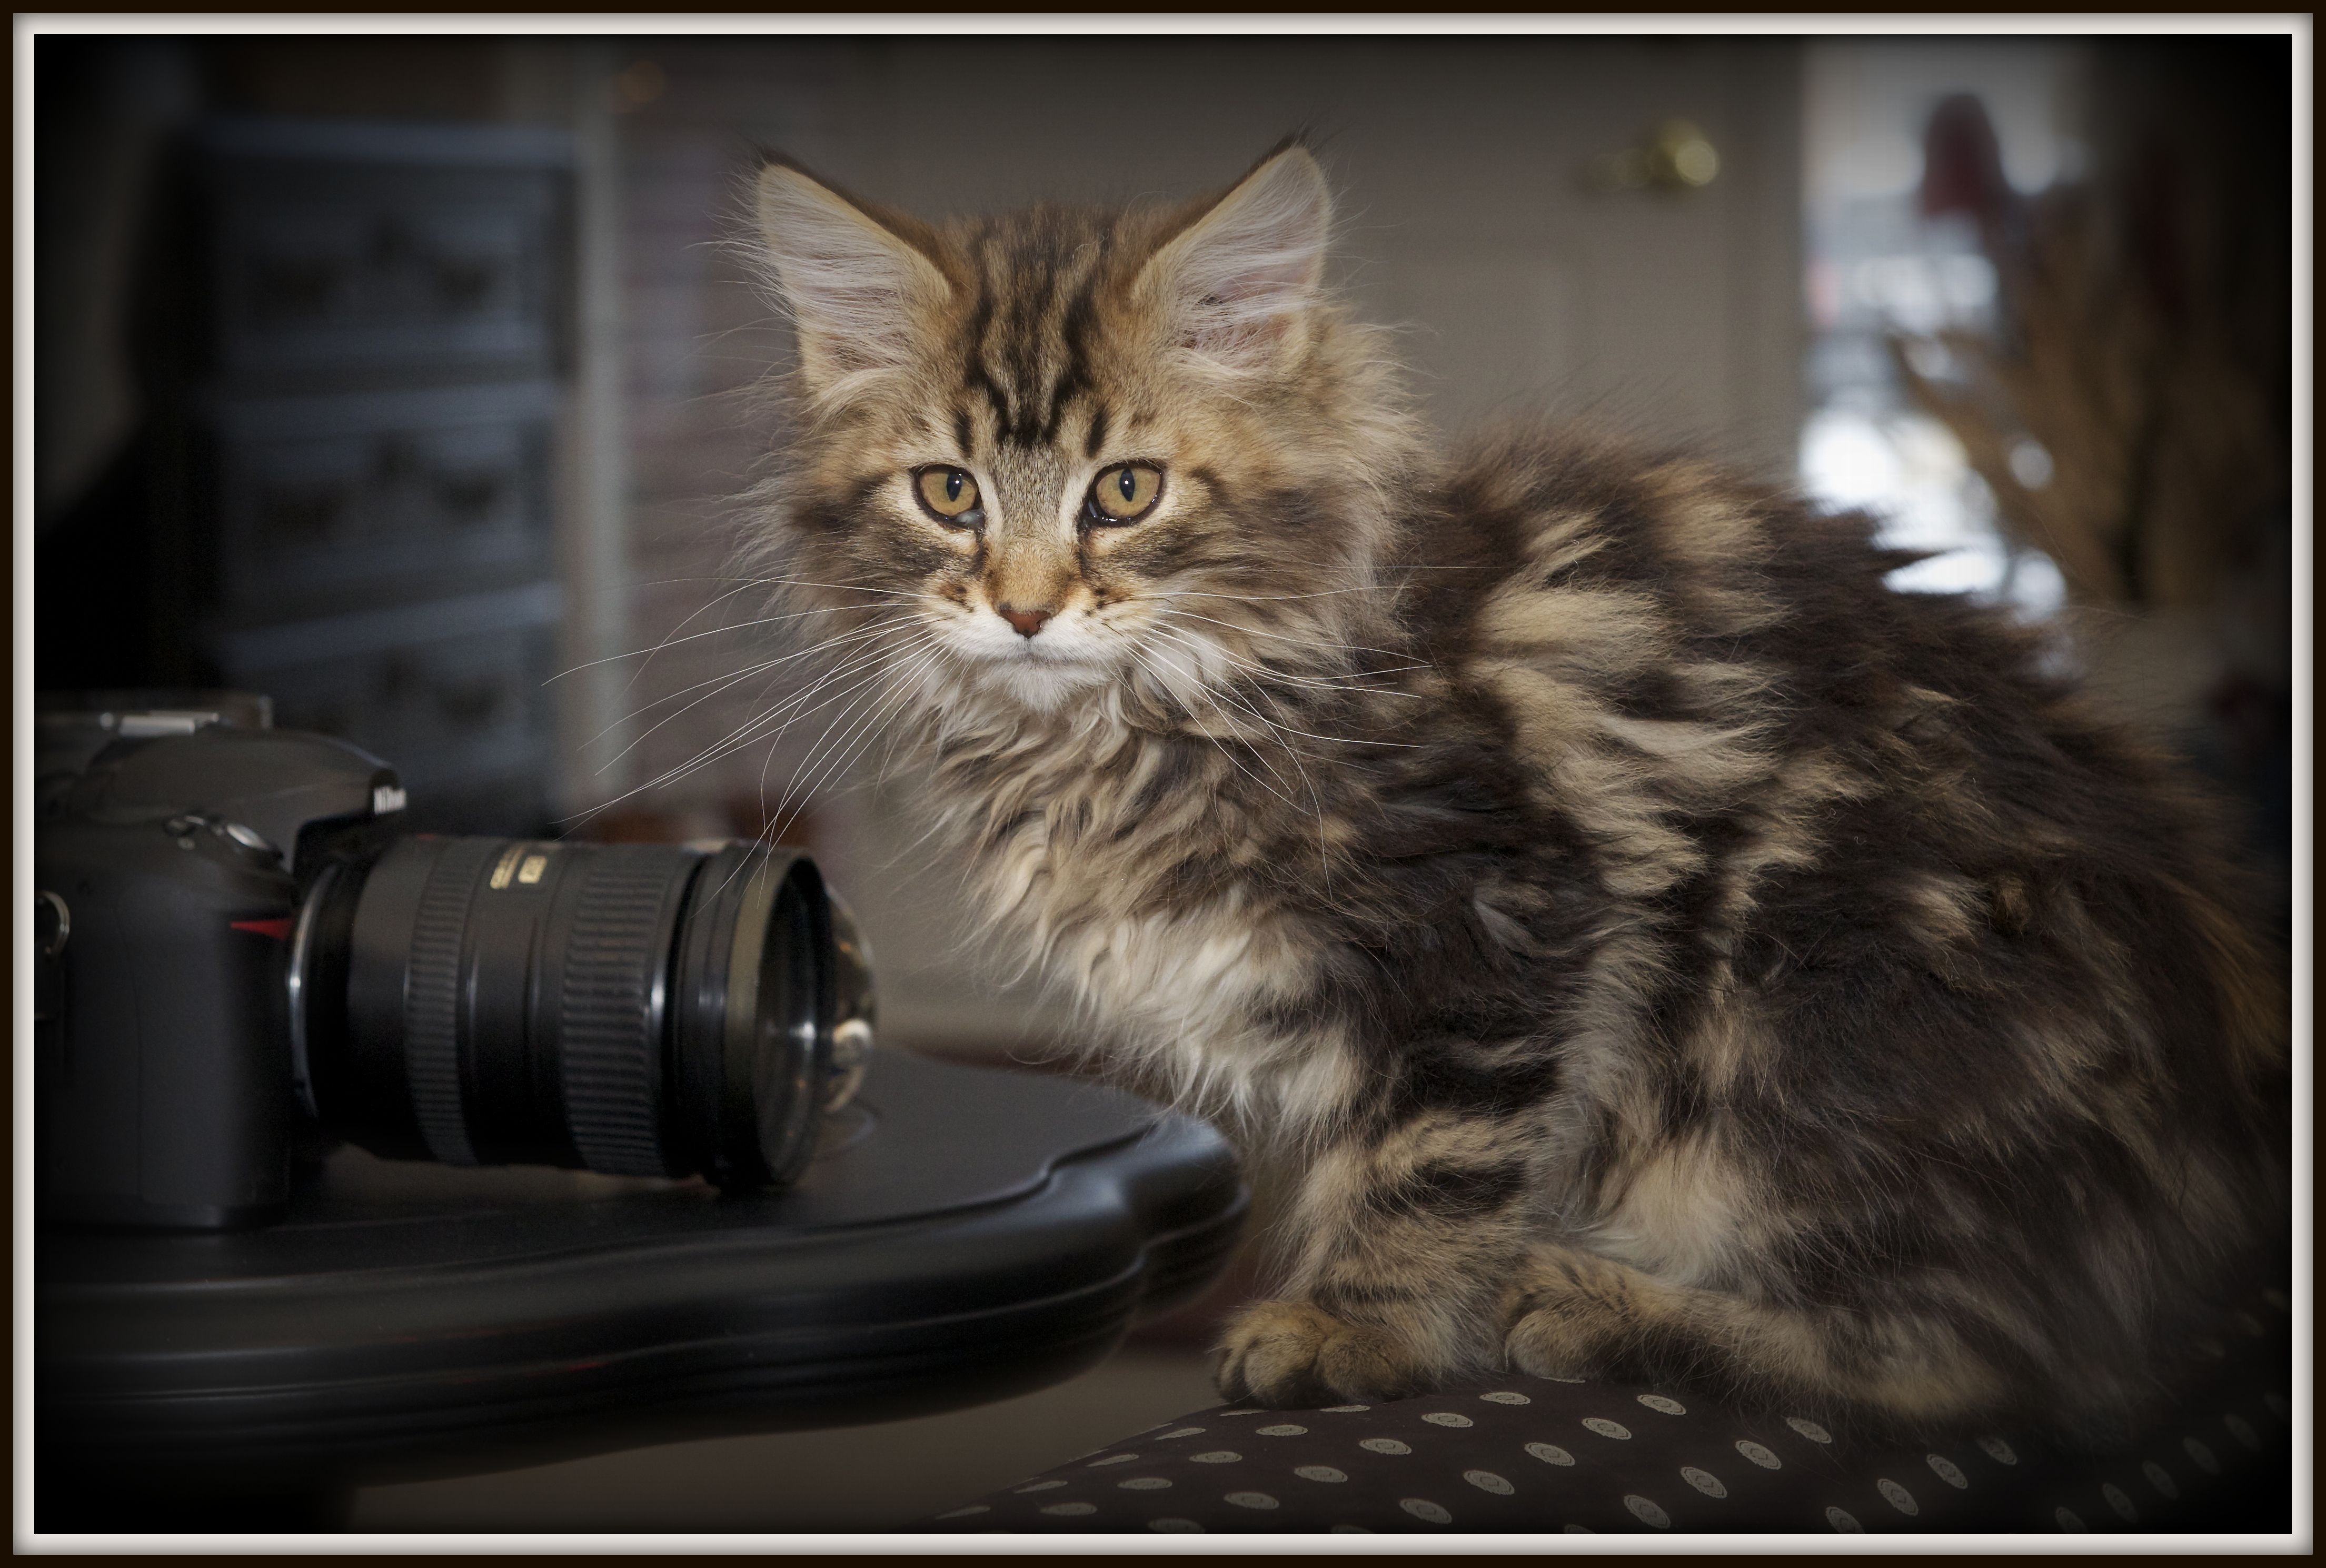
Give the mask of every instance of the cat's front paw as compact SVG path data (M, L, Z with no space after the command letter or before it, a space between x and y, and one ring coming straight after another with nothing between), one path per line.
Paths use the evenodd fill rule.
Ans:
M1223 1398L1249 1401L1271 1408L1309 1408L1337 1401L1383 1403L1428 1391L1436 1381L1418 1358L1391 1336L1374 1329L1349 1323L1305 1302L1270 1300L1249 1307L1227 1330L1217 1380Z
M1510 1368L1533 1376L1570 1381L1593 1378L1604 1372L1603 1336L1595 1326L1577 1321L1569 1312L1556 1307L1536 1309L1519 1317L1510 1327L1505 1342L1505 1357Z
M1605 1374L1614 1352L1638 1326L1643 1314L1635 1275L1624 1266L1563 1247L1540 1247L1504 1293L1501 1313L1506 1328L1505 1356L1511 1367L1534 1376L1566 1379L1584 1378Z

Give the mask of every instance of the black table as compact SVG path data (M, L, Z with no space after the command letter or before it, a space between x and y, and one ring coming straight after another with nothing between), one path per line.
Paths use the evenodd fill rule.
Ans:
M278 1226L227 1236L42 1231L35 1255L40 1530L313 1524L316 1503L357 1484L503 1468L685 1438L891 1420L1003 1398L1072 1377L1106 1357L1133 1322L1196 1294L1224 1264L1248 1199L1230 1148L1210 1127L1121 1094L1065 1080L885 1052L801 1183L781 1194L729 1199L704 1185L532 1170L463 1170L336 1153Z

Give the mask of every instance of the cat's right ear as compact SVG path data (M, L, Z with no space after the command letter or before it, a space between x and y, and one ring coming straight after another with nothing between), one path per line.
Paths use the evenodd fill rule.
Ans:
M821 401L846 396L851 382L907 367L922 333L922 316L944 304L952 288L944 274L894 220L885 220L795 165L777 160L767 163L757 182L757 209L763 257L774 292L794 320L798 332L801 376L811 396Z

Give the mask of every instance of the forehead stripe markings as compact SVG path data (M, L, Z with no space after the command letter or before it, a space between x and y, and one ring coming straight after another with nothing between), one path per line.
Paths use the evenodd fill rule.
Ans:
M1039 425L1035 425L1033 410L1046 402L1038 390L1051 380L1047 374L1047 348L1054 330L1063 340L1069 337L1072 326L1059 321L1056 308L1061 294L1061 273L1056 255L1047 248L1039 257L1035 285L1027 291L1022 316L1016 324L1015 401L1026 413L1025 424L1013 434L1019 444L1030 446L1053 443L1057 432L1060 394L1065 378L1075 375L1073 342L1063 344L1069 366L1049 395Z
M1028 279L1027 268L1011 268L1009 258L997 241L991 239L982 253L981 304L989 306L981 318L982 328L975 347L978 359L973 373L994 403L998 420L997 441L1003 445L1023 444L1017 411L1025 406L1026 378L1023 372L1024 313L1021 308Z
M1093 314L1095 274L1086 274L1067 307L1060 329L1065 365L1052 391L1042 438L1046 443L1056 441L1066 406L1075 397L1092 389L1088 371L1086 341Z
M967 366L963 385L965 392L982 395L991 406L998 425L997 438L1008 442L1013 425L1012 413L1004 393L990 373L985 358L985 345L994 313L994 303L989 284L982 283L979 298L967 331Z
M1106 407L1103 404L1093 410L1085 445L1086 458L1095 459L1103 446L1108 429L1109 415Z
M999 442L1025 447L1054 443L1074 399L1092 390L1086 347L1105 244L1063 257L1053 248L1015 257L991 234L979 256L979 294L965 331L964 393L983 397L995 415Z

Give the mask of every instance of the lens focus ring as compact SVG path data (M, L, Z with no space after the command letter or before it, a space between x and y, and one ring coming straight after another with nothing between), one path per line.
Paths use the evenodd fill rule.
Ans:
M448 1163L477 1163L466 1127L461 1081L458 1026L462 948L470 903L484 860L498 845L489 839L450 839L432 867L412 922L404 1032L405 1064L414 1115L433 1157Z
M673 884L669 867L660 857L633 861L616 853L590 863L568 942L560 1002L562 1074L567 1124L576 1147L590 1169L614 1174L662 1175L667 1172L657 1125L661 1094L662 973L666 954L657 936Z

